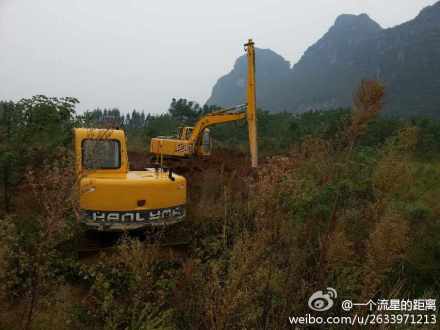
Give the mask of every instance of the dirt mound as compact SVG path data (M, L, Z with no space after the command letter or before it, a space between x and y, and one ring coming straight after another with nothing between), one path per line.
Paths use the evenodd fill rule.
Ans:
M224 192L226 188L229 192L231 198L245 198L249 195L247 180L256 174L255 170L251 168L249 156L239 151L223 149L216 149L210 157L168 160L165 165L170 167L177 173L184 176L187 180L188 184L188 199L192 209L204 209L208 206L214 215L214 205L218 205L220 211L222 208L219 202L224 199ZM147 153L129 152L130 169L135 170L142 170L153 165L150 161L150 155Z
M222 149L215 151L210 157L202 158L175 159L166 160L165 165L174 169L178 173L185 176L190 175L190 176L208 169L216 169L220 171L228 173L233 172L240 176L249 176L252 172L249 156L241 152L232 150ZM128 154L131 170L142 170L153 165L151 161L150 162L151 155L148 153L130 151Z

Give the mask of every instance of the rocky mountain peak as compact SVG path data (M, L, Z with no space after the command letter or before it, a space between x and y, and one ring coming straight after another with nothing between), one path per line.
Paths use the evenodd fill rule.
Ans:
M373 20L366 14L355 15L349 14L343 14L338 16L334 24L324 36L321 40L325 39L336 40L344 40L348 38L363 38L379 32L383 30L379 24Z
M380 25L369 17L367 14L364 13L359 15L345 14L339 15L336 20L332 28L334 30L346 31L347 30L356 30L369 33L374 32L380 31L382 29Z
M283 57L272 50L268 49L255 48L256 60L260 64L262 68L267 68L273 70L284 70L289 67L290 67L290 63L283 58ZM247 64L247 59L246 55L241 55L237 60L234 65L234 70L238 70L246 74Z
M373 20L366 14L355 15L347 14L343 14L338 16L334 24L323 37L310 47L306 51L301 60L305 60L306 63L309 63L308 59L312 60L312 66L316 65L315 61L326 61L332 64L339 60L343 60L348 56L347 51L364 40L378 34L383 30L380 25Z
M274 88L284 79L288 76L290 68L290 62L285 60L283 57L270 49L255 48L256 60L256 78L258 82L257 87L257 100L262 106L266 105L265 101L272 93ZM231 72L219 79L213 88L212 96L207 100L206 104L213 104L221 106L229 106L246 103L247 56L242 55L237 59Z

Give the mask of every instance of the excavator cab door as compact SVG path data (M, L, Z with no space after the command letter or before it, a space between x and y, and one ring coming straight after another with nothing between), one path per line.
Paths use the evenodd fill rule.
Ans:
M210 131L207 127L203 132L200 139L198 148L198 152L199 156L209 156L211 155L212 147L212 141L210 133Z

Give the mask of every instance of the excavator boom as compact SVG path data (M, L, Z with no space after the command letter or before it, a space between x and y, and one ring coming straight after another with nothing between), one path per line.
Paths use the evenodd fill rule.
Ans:
M255 71L255 53L254 42L250 38L248 42L245 46L247 53L248 61L247 75L248 73L247 94L247 116L248 126L249 140L251 159L251 164L255 169L258 165L258 157L257 134L257 129L256 106L256 94Z
M231 122L238 121L247 118L246 109L246 105L240 106L228 109L224 109L210 113L206 115L199 119L195 125L191 136L190 141L195 143L199 138L204 130L210 126Z

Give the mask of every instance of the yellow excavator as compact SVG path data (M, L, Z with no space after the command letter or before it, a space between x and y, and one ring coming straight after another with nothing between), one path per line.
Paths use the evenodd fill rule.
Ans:
M103 129L75 128L74 132L75 164L79 187L79 198L82 221L89 229L103 231L120 231L135 230L153 226L164 226L184 221L186 214L185 208L187 201L187 184L186 179L161 165L141 171L130 171L125 132L117 129ZM202 117L195 126L181 129L177 138L156 138L151 140L151 151L161 157L166 156L184 157L210 154L209 126L222 123L241 120L247 117L253 167L257 167L257 141L255 103L255 62L254 43L250 39L246 46L248 58L248 76L247 105L214 112Z
M150 152L162 162L164 158L187 158L195 156L209 156L211 153L211 143L209 127L215 125L247 119L252 167L258 167L258 161L257 138L256 115L255 68L255 52L253 40L249 40L245 45L245 49L247 53L248 64L247 91L247 104L224 109L209 113L201 117L196 123L194 127L183 127L179 128L176 136L170 137L160 137L152 138L150 144Z
M121 130L92 129L78 128L74 130L76 161L76 171L79 183L81 218L88 228L103 231L122 231L138 229L149 226L162 226L176 223L184 220L187 188L186 179L174 173L171 169L157 168L146 169L142 171L130 171L128 159L125 133Z

